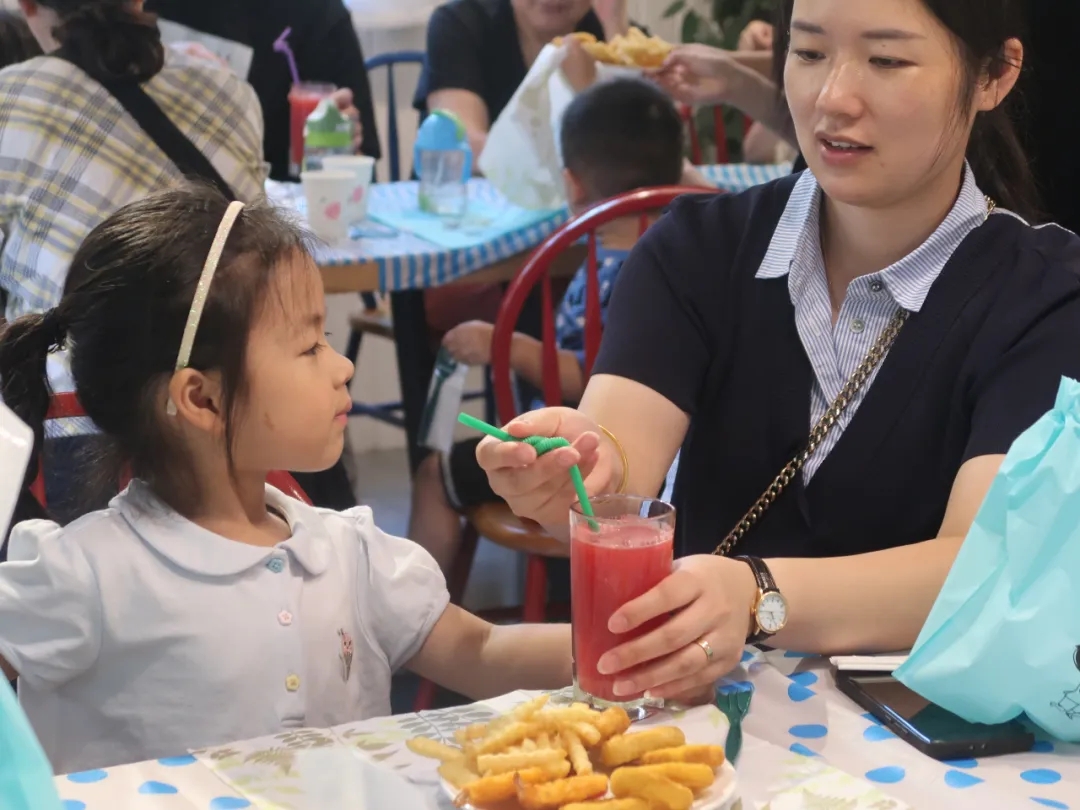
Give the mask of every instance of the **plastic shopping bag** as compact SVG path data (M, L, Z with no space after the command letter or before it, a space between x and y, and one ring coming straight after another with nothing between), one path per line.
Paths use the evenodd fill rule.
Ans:
M490 129L478 166L487 180L512 203L528 210L546 210L563 208L567 203L563 181L558 134L563 113L574 97L574 92L562 74L561 67L566 55L566 46L548 44L543 49L508 103ZM597 81L604 81L616 76L642 73L639 69L597 63Z
M1063 378L1054 407L1012 444L906 663L895 672L895 677L925 698L971 722L1000 723L1024 713L1037 725L1062 740L1080 742L1080 382Z

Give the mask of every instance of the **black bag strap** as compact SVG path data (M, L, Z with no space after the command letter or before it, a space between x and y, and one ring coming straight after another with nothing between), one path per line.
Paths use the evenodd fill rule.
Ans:
M150 96L145 92L136 80L102 80L91 76L115 98L146 134L161 150L185 177L211 183L231 201L238 198L209 160L171 120ZM61 48L51 54L68 62L81 70L85 70Z

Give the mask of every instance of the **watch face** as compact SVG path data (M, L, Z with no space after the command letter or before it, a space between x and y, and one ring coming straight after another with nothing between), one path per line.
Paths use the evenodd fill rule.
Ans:
M764 594L758 604L756 611L756 617L758 624L762 631L771 634L777 633L786 625L787 617L787 606L786 601L780 593L774 591Z

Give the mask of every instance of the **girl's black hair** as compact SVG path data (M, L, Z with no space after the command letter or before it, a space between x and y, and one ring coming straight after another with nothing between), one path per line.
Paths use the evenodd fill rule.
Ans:
M1013 38L1024 40L1026 34L1023 13L1024 0L922 0L923 4L950 32L957 46L962 66L961 86L957 101L958 115L967 112L980 80L998 78L1008 66L1004 43ZM1016 128L1021 101L1020 94L1015 90L994 109L976 115L966 154L980 188L1000 205L1033 222L1040 218L1039 196L1033 174ZM774 40L774 76L778 88L783 88L784 67L790 42L790 25L794 0L783 0L778 4Z
M229 200L206 186L188 186L158 194L125 206L91 231L73 258L60 304L47 312L19 317L0 332L0 397L33 430L39 452L50 395L45 363L49 352L67 345L77 394L87 415L111 442L111 464L102 468L103 481L115 486L120 470L128 464L133 475L145 480L175 508L184 509L177 499L199 497L188 461L166 422L164 390L174 371L181 338L206 257ZM292 257L307 254L309 245L306 233L264 203L246 205L231 229L208 295L188 366L221 375L226 449L230 464L238 411L245 392L245 365L248 334L265 300L275 271Z
M25 20L21 14L8 10L0 10L0 68L28 60L42 54L42 50L34 38Z
M39 4L56 12L60 23L53 31L53 36L75 63L92 77L100 81L127 79L143 82L157 74L164 66L165 52L155 15L144 11L129 0L35 0Z

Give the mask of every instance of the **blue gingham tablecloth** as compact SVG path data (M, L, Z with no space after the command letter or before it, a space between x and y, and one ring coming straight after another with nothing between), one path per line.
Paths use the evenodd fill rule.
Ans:
M320 246L316 252L316 262L325 267L372 262L378 265L380 289L385 292L438 286L458 279L536 247L567 219L567 211L553 211L549 217L531 226L459 249L445 249L406 231L400 231L392 235L367 236L334 246ZM790 173L790 164L764 165L728 164L701 168L704 175L723 189L736 192ZM368 198L369 210L414 210L417 206L417 184L413 182L372 184ZM268 182L267 193L271 200L305 218L305 207L300 185ZM510 206L487 181L477 178L469 181L469 196L494 206Z

